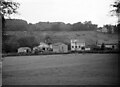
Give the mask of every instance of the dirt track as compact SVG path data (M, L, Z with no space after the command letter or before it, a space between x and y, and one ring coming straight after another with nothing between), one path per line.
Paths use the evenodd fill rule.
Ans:
M3 62L3 85L106 85L117 84L118 74L118 63L117 65L118 59L118 55L116 54L83 54L85 55L79 54L67 54L63 55L58 55L36 56L32 56L6 57Z

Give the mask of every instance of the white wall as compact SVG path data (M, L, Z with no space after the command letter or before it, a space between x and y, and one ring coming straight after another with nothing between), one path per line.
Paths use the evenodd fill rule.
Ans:
M74 51L76 50L79 51L81 50L81 47L85 47L85 42L81 42L78 40L71 40L71 50ZM76 47L77 45L77 49ZM80 47L79 48L79 46L80 46ZM73 48L72 49L72 47L73 47Z

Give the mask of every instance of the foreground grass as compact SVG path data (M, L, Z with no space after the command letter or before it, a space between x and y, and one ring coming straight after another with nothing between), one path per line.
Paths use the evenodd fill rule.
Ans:
M47 55L41 56L43 55L37 56L22 56L14 57L6 57L3 62L3 85L112 85L117 84L118 76L118 55L116 54L83 54L85 55L79 54L67 54L63 55Z

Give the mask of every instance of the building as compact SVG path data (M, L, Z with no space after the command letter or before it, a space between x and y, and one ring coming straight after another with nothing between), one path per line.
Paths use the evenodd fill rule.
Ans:
M18 53L30 53L31 52L31 48L27 47L21 47L19 48L18 49Z
M101 32L103 31L99 30L101 29L95 31Z
M38 46L41 50L46 51L50 51L48 50L52 49L52 45L49 45L43 42L40 42L40 45Z
M60 43L56 43L52 44L52 46L53 52L58 53L64 53L68 52L68 46L66 44L62 43L58 42Z
M117 49L117 46L118 42L116 41L112 41L108 40L110 41L99 40L98 39L97 46L101 47L101 46L104 42L105 48Z
M108 29L105 27L103 27L101 31L101 32L106 33L108 32Z
M85 41L81 39L82 40L74 39L72 40L71 41L71 51L81 51L85 49Z
M32 53L37 53L42 52L42 49L40 47L36 46L37 47L33 47Z
M91 49L91 47L89 46L85 46L85 51L90 51Z

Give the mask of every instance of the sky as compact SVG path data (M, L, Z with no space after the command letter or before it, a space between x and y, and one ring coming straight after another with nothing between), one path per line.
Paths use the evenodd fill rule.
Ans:
M14 0L12 1L16 1L20 3L20 8L18 10L19 14L11 16L14 18L22 19L27 21L29 23L36 23L41 21L42 22L58 22L71 23L71 24L79 22L92 21L93 24L97 24L98 26L102 26L106 24L113 24L113 25L117 23L117 18L110 15L110 10L112 10L112 7L109 5L114 3L113 2L116 0Z

